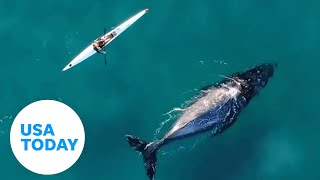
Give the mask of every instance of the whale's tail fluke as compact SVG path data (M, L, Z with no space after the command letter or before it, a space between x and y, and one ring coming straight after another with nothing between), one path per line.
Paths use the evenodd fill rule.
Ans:
M139 152L143 155L144 164L147 176L148 176L150 180L154 180L156 169L157 158L156 155L157 150L159 147L160 143L156 142L153 142L149 143L146 141L141 140L138 138L131 135L127 135L125 136L131 148Z

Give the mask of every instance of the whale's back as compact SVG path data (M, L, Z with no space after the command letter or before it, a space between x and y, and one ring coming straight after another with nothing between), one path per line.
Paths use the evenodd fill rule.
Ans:
M248 70L241 73L236 73L218 83L218 84L212 86L208 86L205 93L203 94L187 108L176 122L170 131L166 134L164 138L159 141L155 141L150 143L131 135L126 135L126 139L131 147L143 155L144 164L146 172L150 180L154 179L156 171L157 159L156 153L160 147L171 141L190 136L205 131L212 130L214 134L220 133L229 128L236 120L238 115L251 100L255 96L266 86L269 80L273 76L275 64L262 64L251 68Z
M166 141L183 138L210 129L214 132L218 132L223 131L228 124L232 124L233 121L236 117L239 111L245 104L245 99L241 95L241 87L237 85L237 83L230 82L219 86L214 86L206 90L205 94L185 110L165 137Z
M220 83L208 87L204 94L185 110L170 130L163 139L163 140L167 141L184 138L205 131L212 130L213 134L217 134L222 132L232 125L236 120L239 114L242 110L251 100L255 96L259 93L259 91L265 87L269 80L273 75L275 65L271 64L263 64L258 66L253 67L246 71L240 73L236 73L227 78L223 79Z

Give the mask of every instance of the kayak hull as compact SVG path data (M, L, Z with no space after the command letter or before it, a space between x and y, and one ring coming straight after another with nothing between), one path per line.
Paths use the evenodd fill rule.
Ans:
M106 34L105 36L104 34L105 37L111 34L111 33L115 33L115 36L104 46L107 46L109 44L116 38L126 30L132 25L145 14L148 12L148 9L146 9L138 13L132 17L122 23L114 29Z
M83 61L90 57L96 53L97 53L96 49L95 51L92 44L91 44L85 49L77 56L65 67L64 68L62 71L65 71L73 67Z
M121 34L139 19L145 14L148 12L148 9L143 9L145 10L141 11L127 20L122 23L114 29L111 31L100 37L105 37L111 34L112 32L114 35L114 37L105 44L104 47L111 43L111 42ZM87 59L93 55L97 53L92 44L92 43L86 48L77 56L66 66L64 67L62 71L65 71L71 68Z

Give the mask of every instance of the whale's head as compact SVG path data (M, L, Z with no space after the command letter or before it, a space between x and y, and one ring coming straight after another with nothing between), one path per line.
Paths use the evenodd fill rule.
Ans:
M270 79L274 74L275 69L277 66L277 64L262 64L253 67L241 73L237 73L235 77L236 77L241 84L241 94L244 95L247 100L249 100L259 93L259 91L265 87L268 83Z

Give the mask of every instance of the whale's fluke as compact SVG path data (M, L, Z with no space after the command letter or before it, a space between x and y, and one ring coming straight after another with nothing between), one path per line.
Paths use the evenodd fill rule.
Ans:
M142 153L145 167L146 173L150 180L154 180L155 175L156 171L156 165L157 161L156 152L160 145L160 142L153 142L149 143L146 141L141 140L138 138L131 135L127 135L125 136L131 148L141 153Z
M139 152L143 152L143 151L147 145L148 143L148 142L141 140L138 138L131 135L126 135L126 138L131 148Z

